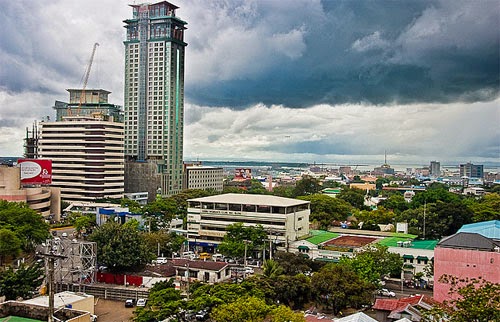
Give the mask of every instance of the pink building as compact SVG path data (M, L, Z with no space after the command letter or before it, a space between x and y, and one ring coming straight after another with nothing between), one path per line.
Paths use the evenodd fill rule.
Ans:
M467 225L464 225L457 233L441 240L437 245L434 251L434 299L440 302L454 298L448 293L450 286L437 280L444 274L452 275L460 278L476 278L480 277L485 280L495 283L500 283L500 221L497 220Z

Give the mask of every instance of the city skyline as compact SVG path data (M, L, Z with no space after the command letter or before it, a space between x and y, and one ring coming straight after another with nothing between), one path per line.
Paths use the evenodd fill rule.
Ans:
M186 56L184 160L266 160L308 162L362 162L383 161L384 150L391 156L388 163L469 162L500 162L499 35L499 13L497 1L415 1L411 2L271 1L193 1L168 1L180 7L177 14L188 23ZM48 115L54 119L53 101L66 98L66 88L78 88L93 44L100 43L87 88L110 89L113 102L123 106L124 52L123 41L125 34L122 21L130 16L130 1L53 1L49 3L22 1L4 2L0 25L5 34L0 44L0 156L21 156L26 127Z

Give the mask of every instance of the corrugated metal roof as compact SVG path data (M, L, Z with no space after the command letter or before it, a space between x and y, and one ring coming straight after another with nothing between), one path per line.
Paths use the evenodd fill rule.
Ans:
M364 313L363 312L359 312L342 318L336 319L333 321L338 322L377 322L377 320L372 318Z
M490 221L481 222L464 225L457 231L459 232L476 233L488 238L500 240L500 220L492 220Z
M474 249L488 251L493 251L494 248L500 246L500 242L496 242L492 239L486 237L480 234L476 233L459 232L451 236L443 238L438 244L438 247L453 248L470 249Z

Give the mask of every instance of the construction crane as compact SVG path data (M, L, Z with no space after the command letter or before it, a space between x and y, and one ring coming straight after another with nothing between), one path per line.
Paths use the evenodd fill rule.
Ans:
M99 45L100 44L96 42L93 46L93 49L87 66L85 72L83 80L83 84L80 96L79 104L77 110L77 115L79 115L81 108L82 105L85 99L85 91L88 81L92 65L96 50Z

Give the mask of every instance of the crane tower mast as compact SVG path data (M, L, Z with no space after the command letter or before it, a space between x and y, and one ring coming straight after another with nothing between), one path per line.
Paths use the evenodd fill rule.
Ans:
M95 42L97 43L94 43L92 52L87 66L85 72L83 80L83 84L80 96L80 99L77 111L77 115L79 115L81 107L85 100L85 92L90 74L90 73L96 50L99 45L99 43Z

